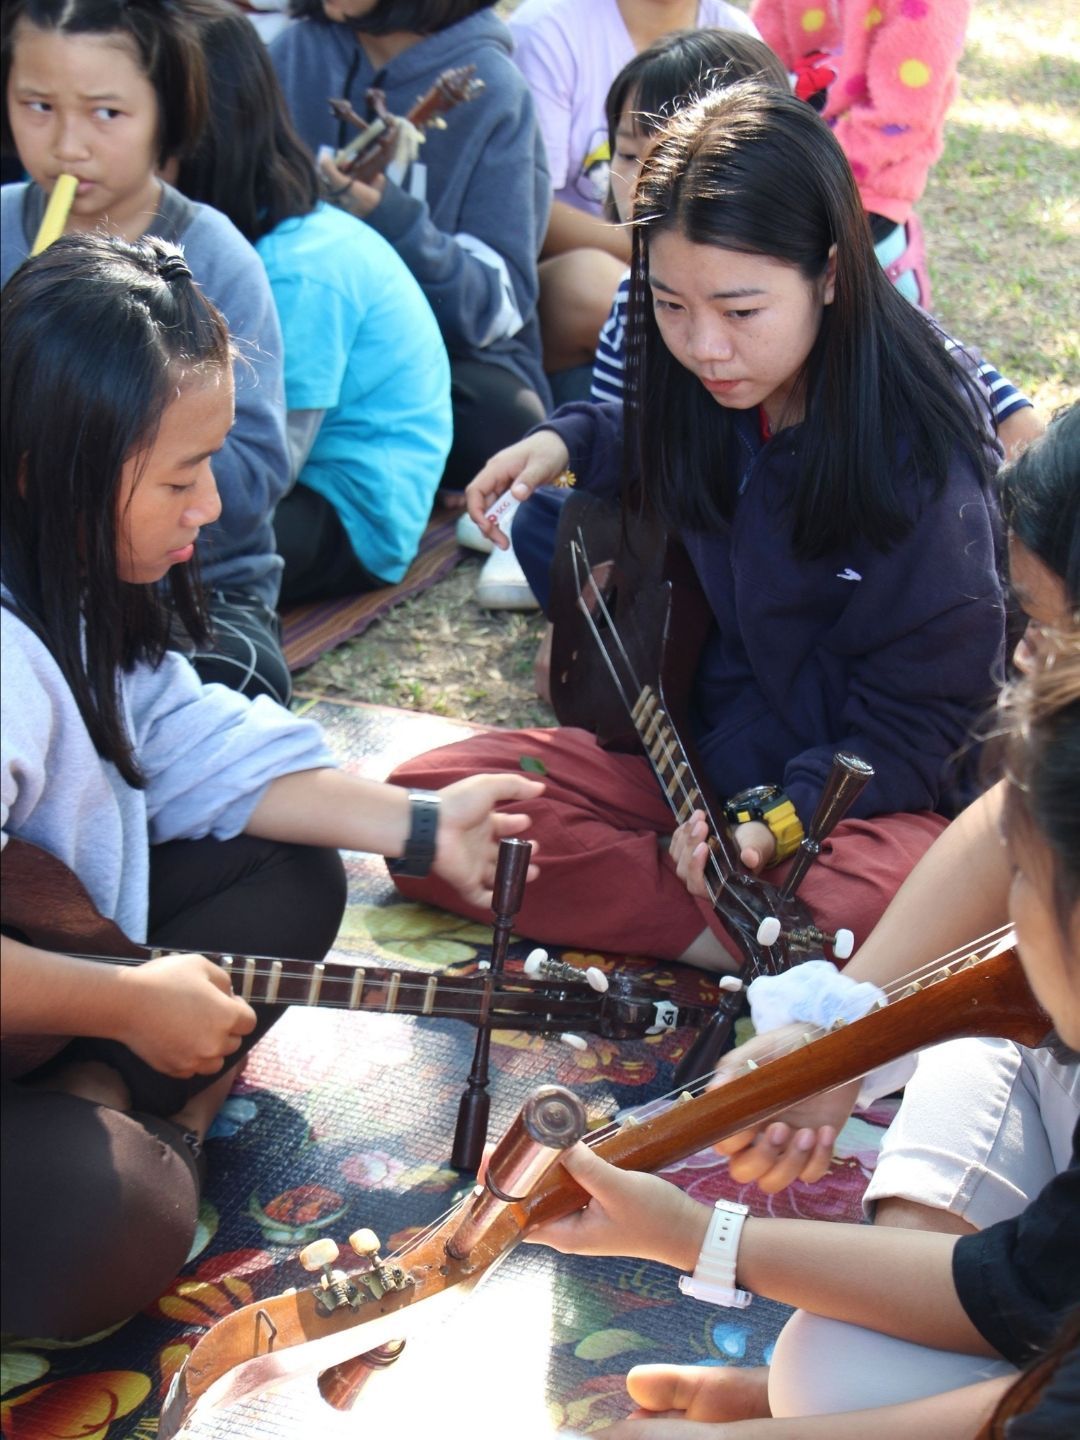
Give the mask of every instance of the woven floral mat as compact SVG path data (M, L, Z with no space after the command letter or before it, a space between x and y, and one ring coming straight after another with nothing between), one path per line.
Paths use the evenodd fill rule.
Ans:
M165 1295L109 1336L67 1348L28 1340L4 1351L2 1433L14 1440L115 1440L156 1436L158 1411L170 1379L205 1327L253 1299L306 1283L295 1251L314 1236L343 1238L362 1225L376 1230L389 1251L448 1209L468 1183L448 1166L457 1107L469 1071L475 1031L457 1021L293 1008L255 1050L207 1145L209 1172L196 1242L184 1273ZM538 1247L520 1246L445 1324L409 1342L403 1358L366 1387L355 1412L341 1416L320 1401L312 1377L196 1423L192 1436L268 1436L299 1440L350 1434L540 1440L561 1428L585 1434L628 1412L622 1377L631 1364L654 1361L748 1365L765 1362L786 1314L784 1307L758 1299L745 1311L723 1311L680 1296L672 1271L631 1260L563 1257ZM692 1033L685 1030L630 1043L587 1036L584 1050L519 1032L495 1032L491 1054L492 1135L497 1138L535 1085L555 1081L578 1092L594 1119L664 1094ZM350 898L335 959L470 974L488 953L490 932L442 912L398 901L380 860L348 856ZM889 1113L881 1109L848 1123L829 1177L817 1186L796 1185L771 1201L732 1182L721 1159L707 1150L664 1173L699 1199L742 1198L758 1213L853 1220ZM405 756L470 732L453 722L370 707L317 703L307 712L323 723L343 764L379 776ZM643 984L674 987L684 1001L704 996L707 981L696 972L628 957L591 955L588 962L631 973ZM511 946L512 966L531 948L522 941Z
M416 557L401 581L360 595L315 602L285 610L282 615L283 649L290 671L301 670L338 645L359 635L396 605L428 589L452 570L464 555L455 538L456 516L439 513L427 526Z

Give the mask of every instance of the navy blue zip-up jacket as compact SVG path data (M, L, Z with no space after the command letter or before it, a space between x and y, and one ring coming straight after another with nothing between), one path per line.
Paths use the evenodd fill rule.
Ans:
M852 750L874 766L875 776L851 811L854 816L951 808L946 770L993 692L1003 664L1004 616L996 507L968 462L956 461L940 496L911 505L916 520L907 537L885 553L860 540L817 560L796 559L792 550L789 499L800 475L798 425L762 442L756 411L733 413L746 462L732 525L719 533L680 534L716 618L696 676L692 715L696 742L710 782L722 798L752 784L782 783L805 823L810 819L836 749ZM564 405L545 425L563 438L582 488L614 498L618 493L622 454L622 406L616 403Z

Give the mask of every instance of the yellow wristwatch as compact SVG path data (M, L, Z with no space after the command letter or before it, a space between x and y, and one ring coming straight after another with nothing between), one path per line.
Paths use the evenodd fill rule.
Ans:
M727 820L732 826L755 820L765 823L775 839L776 847L771 864L779 863L794 854L804 837L804 828L792 803L779 785L760 785L743 790L727 801L724 808Z

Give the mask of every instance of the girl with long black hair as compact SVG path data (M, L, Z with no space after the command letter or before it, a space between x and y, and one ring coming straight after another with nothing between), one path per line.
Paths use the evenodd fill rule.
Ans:
M845 924L863 939L904 876L944 824L951 802L948 763L987 694L1002 656L1003 620L995 507L985 485L992 460L984 399L931 322L895 293L877 263L850 168L826 125L798 100L746 81L682 111L662 131L643 166L636 190L626 406L576 404L488 462L468 490L472 517L500 543L486 513L508 488L528 508L528 496L569 467L589 491L634 497L681 538L715 618L693 683L692 732L707 780L721 803L749 786L776 785L805 826L837 748L854 751L877 772L808 875L802 892L826 930ZM540 940L685 959L716 967L730 965L724 931L679 879L668 854L669 811L644 758L606 753L580 729L480 736L405 765L397 778L465 774L472 768L518 769L523 753L540 759L548 785L535 813L545 854L545 883L519 914L520 929ZM735 830L746 862L756 868L785 858L799 838L797 825L780 837L757 819ZM454 906L440 886L408 888Z
M198 638L206 616L191 570L199 529L217 519L221 505L211 467L233 420L232 346L223 319L200 293L179 248L155 238L130 244L100 235L64 237L19 270L2 294L2 708L0 790L5 902L16 897L8 859L13 838L49 852L73 872L102 916L165 954L130 969L45 950L5 931L0 949L3 986L3 1333L60 1338L97 1333L150 1302L175 1276L190 1248L198 1213L202 1138L228 1090L235 1065L277 1012L256 1013L200 951L319 960L333 943L346 898L338 847L373 850L414 868L441 867L480 901L492 877L498 837L525 827L525 817L492 816L495 800L537 792L525 778L478 777L449 793L420 796L338 771L318 729L264 696L251 700L218 684L204 685L184 658L167 648L170 621L158 587L166 581L174 609Z

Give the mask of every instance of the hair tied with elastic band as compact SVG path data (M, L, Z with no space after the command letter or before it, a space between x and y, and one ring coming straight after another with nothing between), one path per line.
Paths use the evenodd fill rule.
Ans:
M168 284L183 279L189 280L193 278L192 273L183 255L178 252L162 257L157 264L157 271L160 278Z

